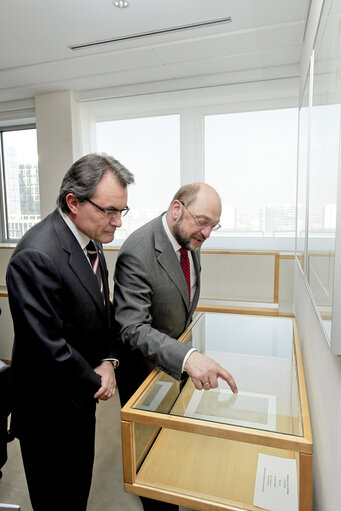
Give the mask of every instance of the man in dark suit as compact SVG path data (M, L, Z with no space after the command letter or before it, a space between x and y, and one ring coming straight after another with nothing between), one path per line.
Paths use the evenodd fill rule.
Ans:
M190 376L196 388L207 390L218 387L217 377L223 378L230 386L233 392L238 392L233 377L215 361L207 357L185 344L180 343L176 340L190 323L199 298L200 288L200 248L202 244L219 225L221 210L221 202L216 190L204 183L194 183L183 187L176 193L167 212L133 232L121 247L115 268L114 311L118 332L120 351L120 366L117 372L117 380L122 405L127 401L150 372L156 365L179 381L184 371ZM145 510L177 509L176 507L147 499L142 499ZM189 258L189 270L183 270L181 264L181 257Z
M19 438L33 511L69 509L73 511L85 511L91 482L94 453L95 411L97 399L108 400L114 393L116 385L114 368L117 363L111 320L112 313L108 287L108 274L101 244L112 241L116 228L121 227L121 216L127 212L127 185L134 181L132 174L116 160L106 155L87 155L74 163L63 179L58 199L58 208L26 233L16 247L7 269L7 286L15 334L11 368L12 408L11 431Z

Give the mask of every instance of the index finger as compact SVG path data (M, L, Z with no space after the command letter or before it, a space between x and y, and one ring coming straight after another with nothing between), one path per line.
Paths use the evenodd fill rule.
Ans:
M218 376L227 382L227 383L230 387L233 393L236 394L238 393L238 389L235 381L233 377L229 372L222 368L221 369L218 373Z

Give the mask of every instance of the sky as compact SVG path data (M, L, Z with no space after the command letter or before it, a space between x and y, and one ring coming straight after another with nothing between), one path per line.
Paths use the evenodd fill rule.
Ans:
M10 146L15 148L17 153L18 163L23 163L36 164L38 160L37 147L37 140L36 129L31 129L27 130L23 130L9 131L3 133L3 138L5 147Z

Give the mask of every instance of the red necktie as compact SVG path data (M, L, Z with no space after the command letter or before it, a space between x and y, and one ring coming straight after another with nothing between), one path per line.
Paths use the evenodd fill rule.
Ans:
M90 239L90 241L86 247L86 250L94 273L97 279L100 289L101 293L103 293L103 284L101 276L101 273L99 265L99 259L97 251L95 246L93 242Z
M187 283L189 300L190 302L191 296L191 292L190 271L190 263L189 259L188 252L187 250L181 247L179 251L181 256L180 259L180 264L184 274Z

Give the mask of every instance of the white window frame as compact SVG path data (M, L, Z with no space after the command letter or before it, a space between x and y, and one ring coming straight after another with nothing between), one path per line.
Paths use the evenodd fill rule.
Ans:
M85 146L92 152L96 152L96 122L178 114L180 118L180 163L181 185L196 181L203 181L205 177L204 172L204 125L205 115L224 114L287 108L298 108L298 78L296 79L276 80L228 85L216 87L147 94L138 94L127 97L120 97L90 101L84 101L81 106L83 132L82 136ZM239 237L212 237L206 240L203 249L248 250L276 250L293 253L295 248L295 237L258 238L237 236Z

